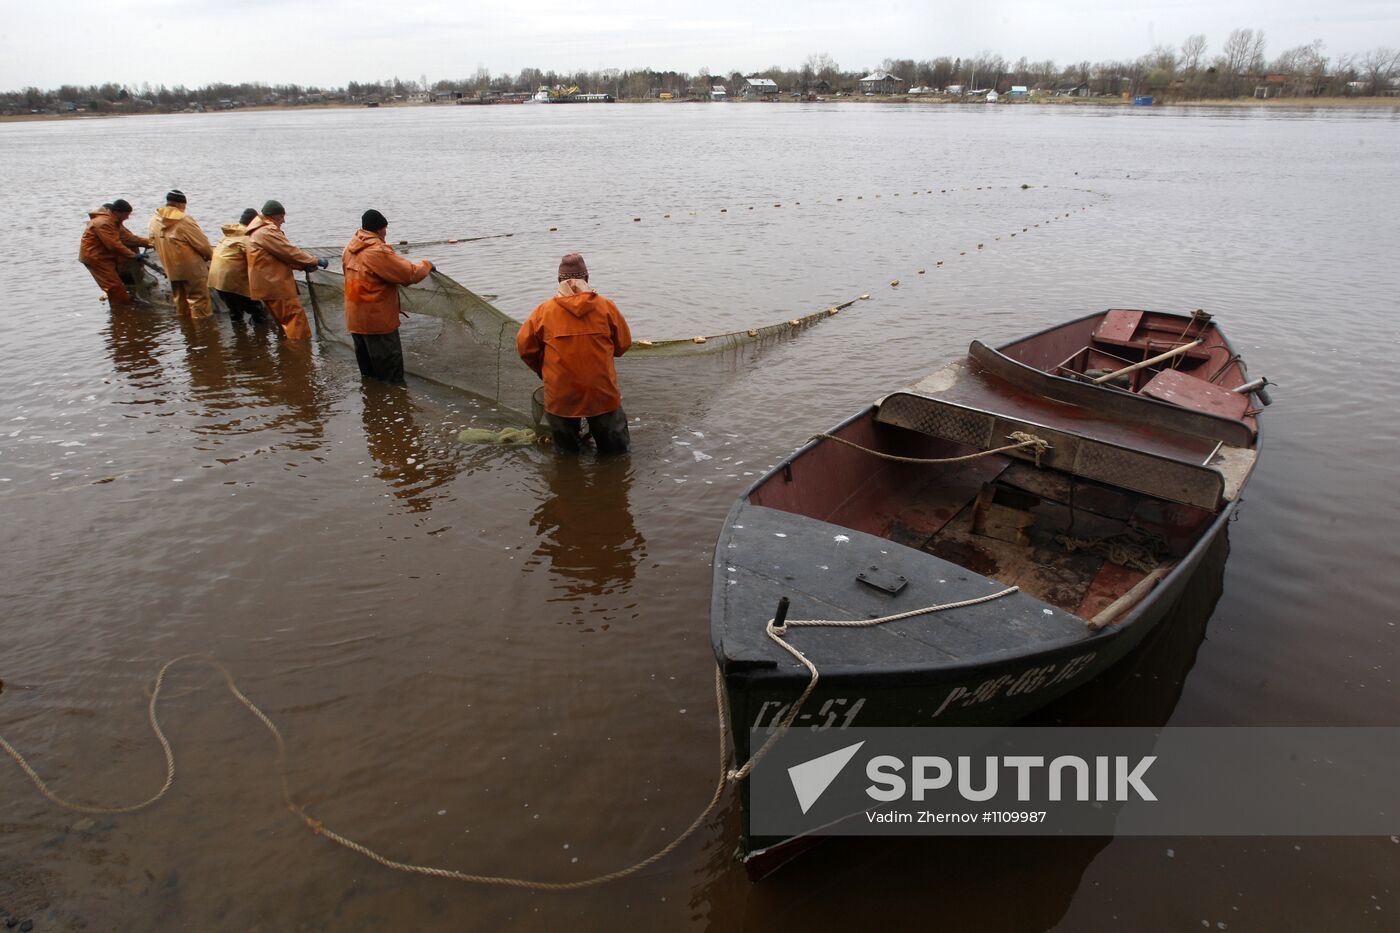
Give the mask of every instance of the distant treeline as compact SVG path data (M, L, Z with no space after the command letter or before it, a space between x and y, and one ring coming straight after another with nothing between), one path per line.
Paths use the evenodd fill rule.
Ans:
M1008 60L987 50L968 58L886 59L875 69L897 79L883 86L901 94L913 88L1005 91L1018 86L1037 92L1089 97L1154 94L1163 99L1195 100L1246 97L1308 97L1400 94L1400 50L1383 46L1364 53L1327 55L1321 39L1268 58L1263 30L1235 29L1213 56L1205 35L1192 35L1178 46L1159 45L1137 59L1059 64L1053 61ZM860 92L867 70L845 71L827 53L811 54L799 68L773 67L756 72L717 74L702 66L693 73L647 69L564 72L526 68L515 74L494 74L481 67L471 77L431 81L394 78L375 82L351 82L344 87L219 83L196 88L143 85L64 86L49 90L30 88L0 94L0 114L62 111L131 112L229 108L270 104L315 104L329 102L370 102L529 93L543 87L577 88L580 92L608 94L620 99L707 97L717 84L737 97L747 76L772 79L785 94Z

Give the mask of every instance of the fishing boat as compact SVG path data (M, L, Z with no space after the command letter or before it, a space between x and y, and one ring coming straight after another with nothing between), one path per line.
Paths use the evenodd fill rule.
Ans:
M750 740L792 727L999 725L1013 723L1106 671L1144 639L1176 600L1197 565L1235 510L1258 453L1258 413L1268 402L1267 379L1250 380L1243 360L1211 316L1114 309L1073 320L995 348L974 340L966 355L908 387L885 396L787 457L744 493L728 514L715 553L711 616L712 645L720 667L738 766L760 751ZM804 841L751 836L745 782L742 855L756 877L786 860ZM862 627L802 626L813 621L858 621ZM815 679L798 652L821 674Z

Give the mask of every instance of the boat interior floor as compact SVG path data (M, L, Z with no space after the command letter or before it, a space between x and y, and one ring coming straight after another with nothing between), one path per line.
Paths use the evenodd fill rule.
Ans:
M1082 618L1091 618L1144 577L1156 565L1182 556L1211 520L1207 512L1014 461L994 472L969 469L946 471L907 491L889 513L882 537L921 550L1008 585L1018 585L1026 594Z

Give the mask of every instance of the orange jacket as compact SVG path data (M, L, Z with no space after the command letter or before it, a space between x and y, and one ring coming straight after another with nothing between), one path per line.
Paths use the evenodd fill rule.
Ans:
M398 329L400 305L398 286L417 283L427 277L434 267L426 260L416 264L398 255L380 234L359 229L345 248L342 257L344 278L346 325L349 332L367 335L388 334Z
M166 205L158 209L150 222L149 230L151 240L169 280L174 282L207 280L208 261L212 256L212 247L195 220L178 208Z
M82 263L98 263L136 256L134 247L150 247L150 241L128 231L109 209L101 208L89 213L89 220L81 239L79 258Z
M316 257L293 246L282 232L279 225L260 215L247 226L249 241L247 245L249 288L249 297L255 300L287 300L298 298L293 270L313 268L318 261Z
M623 356L632 343L628 325L613 302L592 291L565 297L552 297L535 308L517 334L517 350L522 360L544 380L544 406L547 412L563 417L590 417L610 412L620 407L621 399L613 358Z
M246 251L248 239L246 226L234 223L222 225L223 237L214 248L209 271L209 288L249 297L248 265Z

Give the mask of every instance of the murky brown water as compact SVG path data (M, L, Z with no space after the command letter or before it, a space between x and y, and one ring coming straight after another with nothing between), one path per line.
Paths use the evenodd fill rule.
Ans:
M161 784L161 755L145 724L143 689L164 660L190 651L216 654L287 735L292 789L325 824L398 858L473 871L566 880L611 870L651 853L684 827L708 798L716 770L708 607L710 550L724 512L755 475L807 437L981 337L995 342L1104 306L1213 310L1258 373L1278 381L1260 463L1228 545L1170 628L1115 676L1046 713L1050 721L1389 725L1400 724L1396 416L1400 121L1392 113L624 106L241 114L0 125L9 222L0 231L5 363L0 369L1 731L63 795L118 804L144 799ZM175 670L162 716L179 758L174 791L149 811L88 822L46 803L8 760L0 760L0 906L50 929L839 929L868 926L1002 930L1387 928L1400 913L1400 846L1391 839L837 840L755 887L734 864L736 805L655 868L610 886L566 895L476 888L389 872L312 835L282 807L270 736L203 670ZM550 292L558 255L577 248L642 337L676 337L768 323L868 292L873 297L789 342L698 361L623 386L637 449L623 461L562 463L545 451L460 448L454 431L491 415L472 399L417 383L411 401L361 384L350 354L329 345L299 353L251 327L179 323L171 310L110 312L75 257L86 209L120 195L137 204L137 230L168 186L180 185L207 231L271 196L286 202L294 242L343 243L369 205L386 213L393 237L420 240L515 232L515 237L422 252L518 317Z

